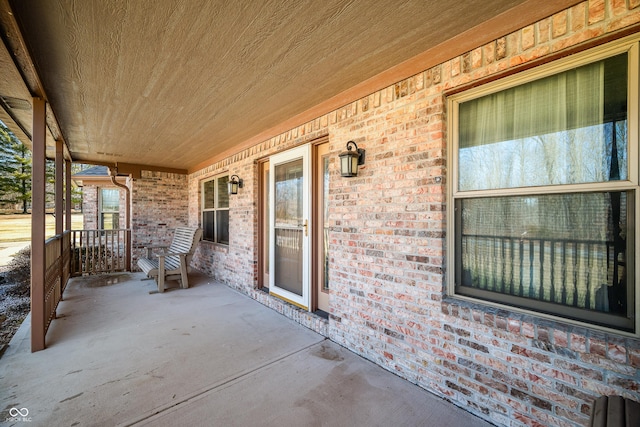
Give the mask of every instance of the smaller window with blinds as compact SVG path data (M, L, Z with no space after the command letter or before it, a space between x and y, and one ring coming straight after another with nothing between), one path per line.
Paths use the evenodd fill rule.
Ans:
M202 219L203 239L209 241L226 245L229 245L229 202L228 187L229 175L222 175L206 180L201 183L202 209Z
M638 184L637 142L630 135L637 135L638 45L627 42L578 54L571 58L452 96L449 100L451 135L449 170L453 171L449 192L448 244L452 251L449 260L449 293L456 296L637 334L636 316L635 231Z

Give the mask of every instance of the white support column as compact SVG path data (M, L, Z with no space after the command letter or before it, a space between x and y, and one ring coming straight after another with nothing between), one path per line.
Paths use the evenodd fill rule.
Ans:
M32 187L31 266L31 352L39 351L45 349L45 307L44 303L45 291L45 231L46 157L46 102L40 98L33 98L32 163Z

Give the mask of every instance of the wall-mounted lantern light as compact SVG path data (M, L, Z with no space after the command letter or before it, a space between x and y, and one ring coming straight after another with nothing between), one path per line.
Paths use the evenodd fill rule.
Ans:
M354 141L348 141L346 146L347 150L339 154L340 164L341 176L346 177L353 177L357 176L358 172L358 165L364 165L365 159L365 150L358 148ZM352 152L351 144L355 150Z
M231 195L235 195L238 193L238 189L243 187L243 180L238 177L238 176L234 174L230 178L228 182L228 193Z

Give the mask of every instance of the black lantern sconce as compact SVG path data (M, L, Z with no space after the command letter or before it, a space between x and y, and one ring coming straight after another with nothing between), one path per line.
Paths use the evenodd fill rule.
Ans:
M347 150L339 154L340 164L341 176L346 177L355 177L358 173L358 165L364 165L365 161L365 150L358 148L354 141L348 141L346 146ZM352 152L351 144L355 150Z
M238 189L243 187L243 180L238 177L238 176L234 174L230 178L228 182L228 193L231 195L235 195L238 193Z

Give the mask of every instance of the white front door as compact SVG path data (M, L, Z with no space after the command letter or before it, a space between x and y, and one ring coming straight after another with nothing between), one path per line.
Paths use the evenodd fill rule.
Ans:
M310 306L310 232L311 228L310 219L311 184L310 173L310 145L305 145L270 157L270 192L270 213L269 218L270 260L269 289L270 293L307 310Z

